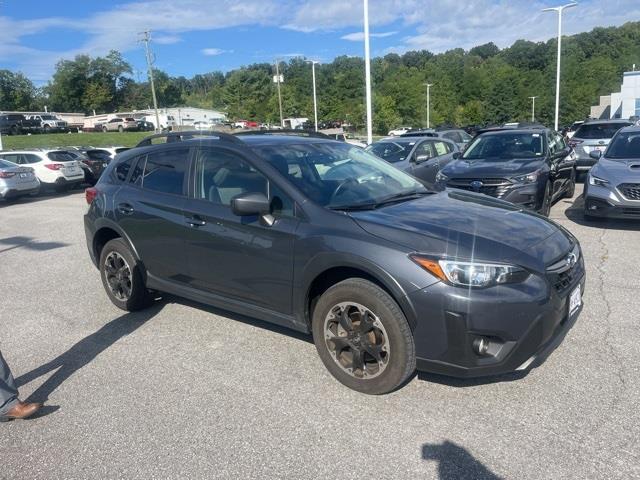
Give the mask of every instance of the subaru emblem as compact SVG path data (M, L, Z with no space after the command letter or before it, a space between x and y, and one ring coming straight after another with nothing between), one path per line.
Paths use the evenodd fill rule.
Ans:
M482 188L484 184L482 181L477 180L470 182L470 186L475 190L473 191L478 191Z

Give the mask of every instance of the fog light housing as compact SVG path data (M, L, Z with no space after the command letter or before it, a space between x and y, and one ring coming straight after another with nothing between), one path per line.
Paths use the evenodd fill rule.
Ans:
M496 357L499 355L505 344L505 343L496 337L476 336L472 342L472 346L473 352L477 355L481 357Z
M487 338L483 337L476 337L473 342L473 349L476 354L482 356L486 356L490 346L490 342Z

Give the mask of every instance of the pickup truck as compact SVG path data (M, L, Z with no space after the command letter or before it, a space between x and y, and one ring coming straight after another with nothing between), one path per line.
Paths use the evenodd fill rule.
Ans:
M42 130L41 122L38 120L27 120L23 114L0 114L0 133L12 135L16 135L24 133L40 133Z
M68 127L67 122L54 115L50 114L39 114L37 115L29 115L25 117L29 120L37 120L41 122L42 129L45 133L54 132L62 132L67 131Z

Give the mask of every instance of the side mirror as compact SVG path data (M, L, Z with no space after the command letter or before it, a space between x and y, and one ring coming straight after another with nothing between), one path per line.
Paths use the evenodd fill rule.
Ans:
M602 153L600 150L597 149L595 150L590 151L589 156L594 159L597 160L601 159Z
M238 216L246 216L268 214L270 210L270 206L268 198L262 193L249 193L240 194L232 198L231 203L232 212Z
M454 152L452 156L453 159L456 160L460 158L462 154L460 153L462 152Z
M425 161L429 160L430 157L426 154L421 154L423 155L416 155L415 158L415 162L417 163L421 163Z

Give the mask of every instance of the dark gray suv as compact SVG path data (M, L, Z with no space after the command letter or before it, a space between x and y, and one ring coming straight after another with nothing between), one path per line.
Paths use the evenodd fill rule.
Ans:
M586 272L579 244L569 232L549 220L508 203L476 193L452 190L433 193L412 177L359 148L311 135L254 134L241 136L166 133L166 143L157 146L147 142L118 156L107 168L94 188L87 189L88 211L84 218L88 250L111 301L125 311L149 306L152 291L166 292L313 334L318 353L328 370L345 386L370 394L383 394L401 386L416 369L461 377L482 376L529 369L541 362L563 339L580 312Z

